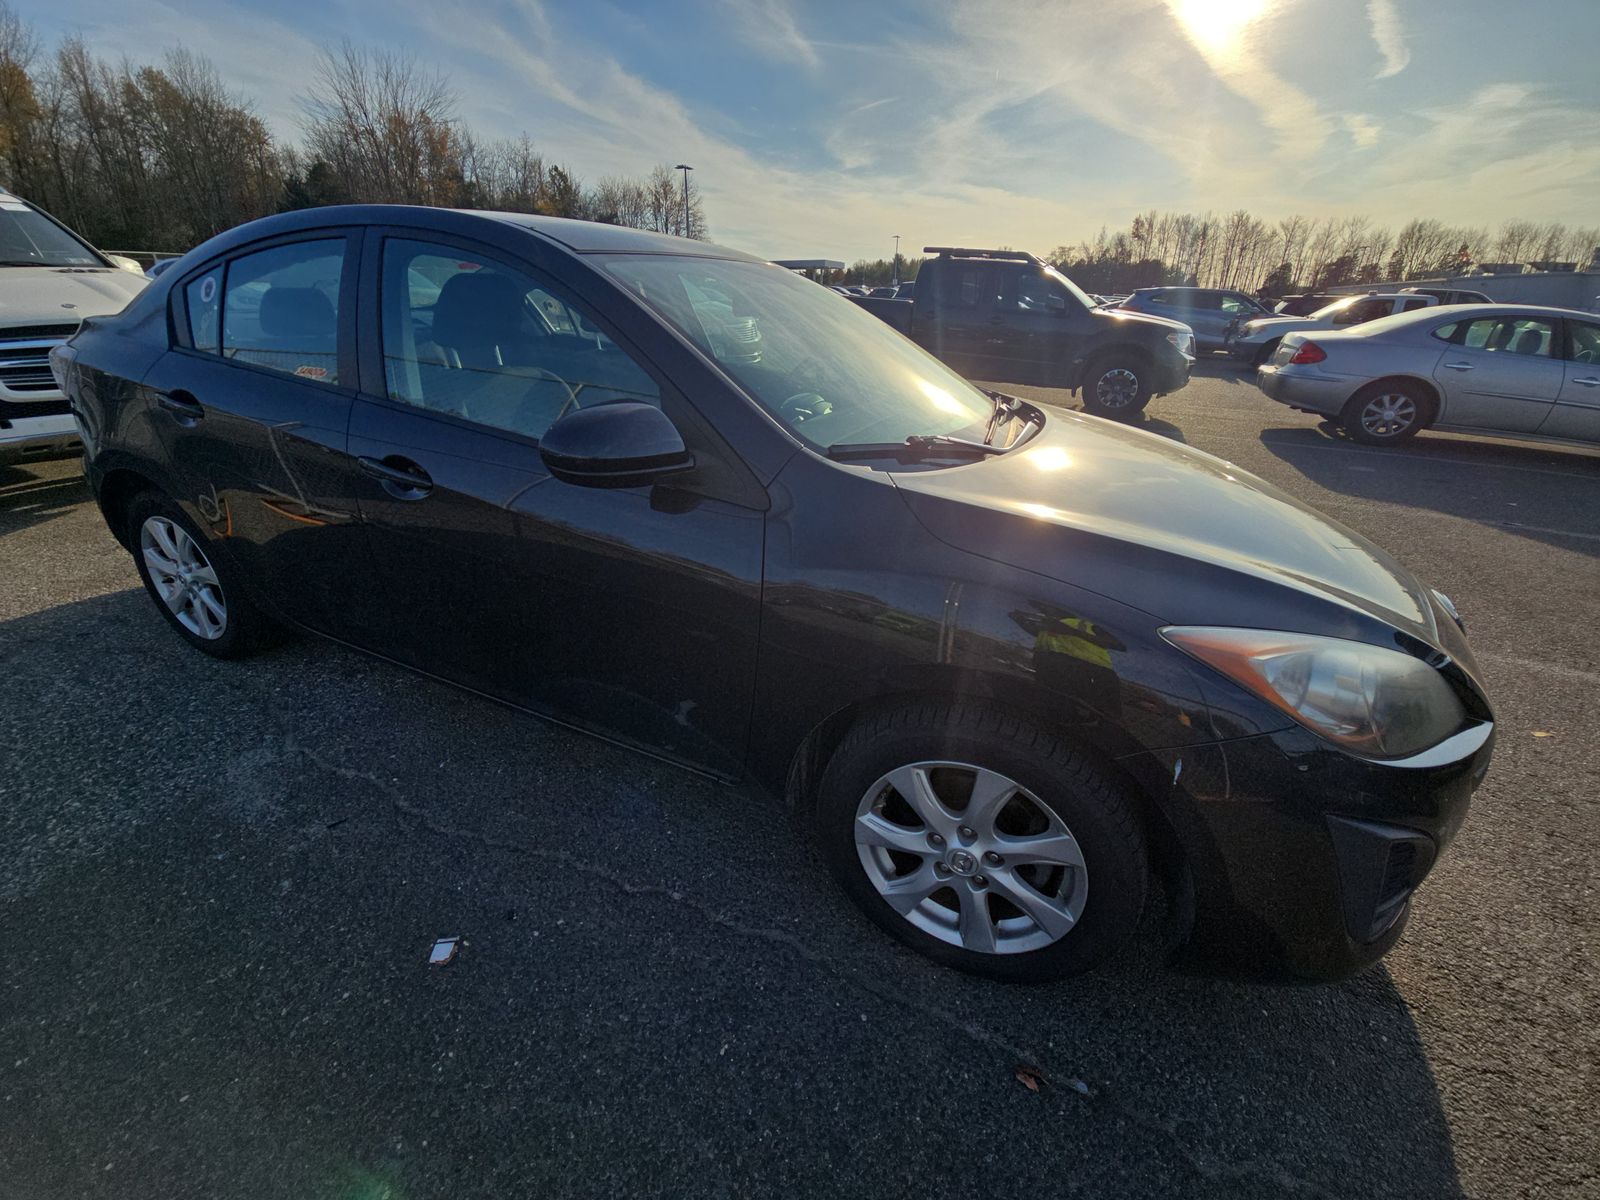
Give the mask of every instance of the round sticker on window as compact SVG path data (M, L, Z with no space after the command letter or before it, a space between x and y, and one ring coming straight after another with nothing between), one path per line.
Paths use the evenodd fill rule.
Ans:
M216 296L216 278L211 275L202 280L199 293L202 303L210 303Z

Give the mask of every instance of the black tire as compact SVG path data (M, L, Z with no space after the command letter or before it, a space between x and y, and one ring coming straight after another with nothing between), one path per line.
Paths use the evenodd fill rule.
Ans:
M1103 770L1063 739L1001 711L978 704L929 702L902 706L865 716L852 728L832 756L822 776L813 815L819 846L832 874L865 915L896 938L942 965L1010 982L1044 982L1078 974L1099 964L1130 941L1137 928L1147 892L1149 871L1144 836L1136 808ZM1079 917L1066 932L1044 947L1008 953L978 952L931 934L891 908L869 876L856 842L857 813L876 784L897 767L931 761L966 763L1002 774L1023 787L1066 826L1082 852L1086 881Z
M193 647L217 658L230 659L245 657L283 641L286 633L251 602L231 562L215 551L214 543L171 499L155 491L146 491L133 498L127 508L127 538L141 579L156 608L178 634ZM147 523L154 519L169 522L185 532L216 579L214 598L220 598L224 615L219 635L210 638L189 628L163 597L143 549L142 539Z
M1149 363L1135 355L1107 354L1090 362L1085 370L1081 384L1082 400L1085 411L1108 419L1127 420L1142 412L1152 397L1152 369Z
M1363 444L1377 446L1398 444L1412 437L1431 420L1432 400L1419 386L1403 381L1378 381L1361 389L1347 403L1341 413L1340 424L1350 439Z
M1277 350L1281 339L1272 339L1263 345L1252 360L1252 365L1258 367L1265 364Z

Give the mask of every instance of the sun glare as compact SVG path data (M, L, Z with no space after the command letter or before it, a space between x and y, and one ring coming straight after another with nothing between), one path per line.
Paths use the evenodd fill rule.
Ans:
M1209 54L1226 55L1236 51L1246 30L1267 11L1269 0L1176 0L1174 11L1189 37L1203 51Z

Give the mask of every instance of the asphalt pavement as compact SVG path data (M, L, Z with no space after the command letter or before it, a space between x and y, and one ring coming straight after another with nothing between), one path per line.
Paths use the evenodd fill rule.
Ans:
M1144 424L1259 474L1384 545L1459 604L1492 689L1500 721L1497 756L1463 833L1420 893L1410 930L1381 967L1333 987L1274 987L1168 968L1158 903L1136 948L1109 968L1065 984L1017 989L936 969L873 930L836 892L802 833L774 806L327 644L304 639L244 663L219 663L187 649L154 612L68 460L0 471L0 1198L226 1197L364 1200L480 1196L1600 1196L1599 756L1592 730L1600 713L1600 452L1429 433L1395 450L1364 449L1261 397L1244 374L1217 363L1179 394L1154 400ZM426 964L433 942L463 939L448 966Z

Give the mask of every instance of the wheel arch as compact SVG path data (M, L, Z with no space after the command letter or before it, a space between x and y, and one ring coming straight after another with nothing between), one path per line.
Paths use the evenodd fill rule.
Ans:
M126 549L133 551L128 538L127 519L129 509L135 497L145 491L161 491L159 484L149 476L134 468L121 466L107 471L101 478L97 491L97 500L102 514L114 537Z
M1148 348L1136 342L1118 341L1094 347L1085 353L1072 385L1072 392L1080 391L1087 379L1092 368L1101 360L1122 355L1138 358L1142 363L1154 365L1155 357Z

